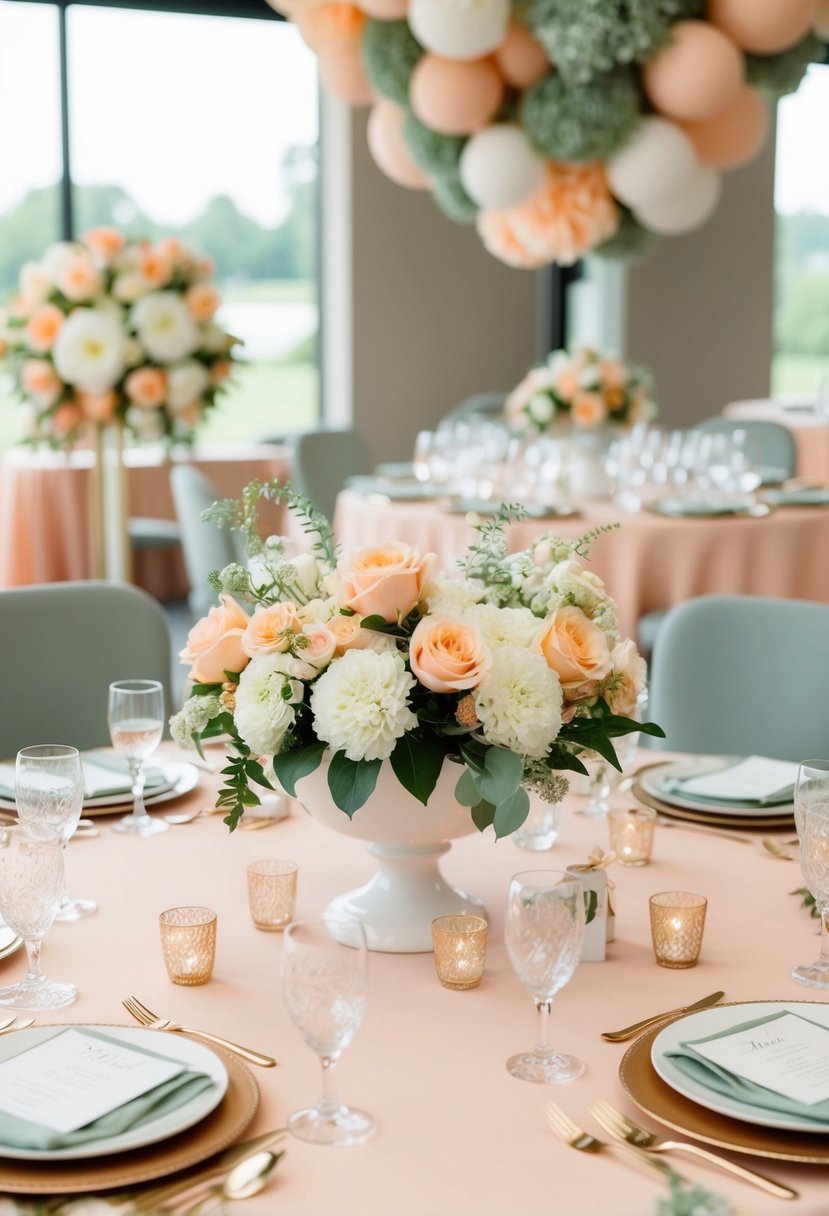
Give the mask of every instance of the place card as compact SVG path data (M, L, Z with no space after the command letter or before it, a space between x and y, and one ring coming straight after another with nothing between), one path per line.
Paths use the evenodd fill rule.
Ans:
M771 1016L760 1023L709 1039L687 1043L697 1054L737 1076L804 1105L814 1105L829 1099L829 1029L791 1012Z
M186 1071L188 1067L184 1062L163 1057L134 1048L118 1040L73 1029L68 1029L0 1063L0 1111L65 1134L76 1130Z

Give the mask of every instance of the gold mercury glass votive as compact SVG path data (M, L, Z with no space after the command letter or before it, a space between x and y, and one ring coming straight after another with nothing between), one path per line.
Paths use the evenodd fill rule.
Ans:
M644 807L627 809L615 808L611 809L608 814L609 844L621 865L638 866L648 864L651 859L656 813L653 809Z
M199 985L208 982L212 974L215 958L217 916L215 912L205 907L188 906L169 909L161 913L159 919L163 959L169 976L173 983L184 985Z
M296 903L298 868L296 863L287 860L267 859L251 863L247 869L248 894L251 917L256 928L265 931L282 931L293 920Z
M435 918L432 922L432 934L436 972L441 985L449 989L460 990L470 989L478 985L483 975L486 955L487 922L478 916L448 915Z
M653 947L656 961L660 966L679 969L695 966L698 961L703 935L708 900L703 896L688 892L671 891L659 893L650 897L650 916Z

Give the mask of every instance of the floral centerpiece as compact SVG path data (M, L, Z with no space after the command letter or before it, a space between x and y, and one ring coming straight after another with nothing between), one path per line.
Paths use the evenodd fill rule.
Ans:
M213 262L172 235L156 242L128 239L112 228L96 228L74 242L53 243L40 260L26 263L20 271L18 292L0 320L0 335L20 395L30 410L29 440L45 440L56 446L71 446L89 425L104 427L121 420L139 437L175 441L189 441L199 420L212 406L231 369L233 339L214 320L221 299L212 282Z
M614 605L599 579L581 563L593 534L575 542L546 535L520 554L508 555L504 524L521 510L507 506L492 521L472 520L478 535L454 577L437 572L435 556L397 542L338 556L327 521L288 489L252 482L241 499L216 504L205 517L246 532L250 556L248 568L234 563L212 578L221 602L192 629L180 658L191 667L192 697L171 721L172 735L182 744L227 732L236 753L224 770L227 779L219 797L231 829L258 797L251 785L269 786L271 771L289 793L329 755L328 786L335 805L352 817L372 795L382 763L388 761L399 783L425 806L445 763L457 762L455 797L481 831L492 824L498 838L515 831L529 813L528 789L553 802L568 789L564 771L586 772L578 753L593 750L618 767L612 739L636 730L661 736L660 728L630 718L645 680L645 665L631 641L620 638ZM260 496L280 497L303 516L314 541L309 552L288 561L281 538L260 541L254 523Z
M657 413L651 374L644 368L586 346L579 346L568 350L556 350L549 355L545 364L531 368L521 382L507 397L505 408L510 425L515 429L541 433L559 430L569 425L578 431L595 431L607 425L628 425L654 419Z

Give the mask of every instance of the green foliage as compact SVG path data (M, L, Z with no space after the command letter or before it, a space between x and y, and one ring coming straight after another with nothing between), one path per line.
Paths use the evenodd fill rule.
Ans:
M636 77L631 69L617 68L586 83L569 82L557 72L552 72L525 93L521 107L521 120L531 142L542 152L556 161L583 162L605 159L631 134L640 119L641 99Z
M434 179L432 189L433 199L441 211L450 219L459 224L469 224L474 223L479 211L478 205L468 195L458 177L448 175Z
M584 890L583 894L585 909L585 925L590 924L595 918L598 911L598 893L594 890Z
M379 93L403 107L408 107L409 81L413 70L423 53L423 49L414 37L407 22L403 20L393 21L370 19L365 24L362 35L362 51L364 67L370 82Z
M374 791L382 762L380 759L352 761L341 751L333 753L328 770L328 786L335 805L351 818L356 811L362 807Z
M229 811L223 821L227 824L231 831L235 829L246 808L260 804L259 796L250 788L251 781L269 789L273 789L257 759L251 757L247 746L236 736L234 743L238 754L230 759L227 766L221 770L226 779L217 799L216 806L225 808Z
M769 56L746 55L746 70L747 82L761 89L773 102L797 90L810 64L824 59L827 49L826 44L813 37L808 37L789 50Z
M710 1191L696 1183L688 1184L677 1174L672 1169L668 1176L669 1194L657 1201L654 1216L734 1216L734 1210L727 1199L718 1193Z
M433 735L420 730L413 730L408 732L399 739L390 757L390 764L399 782L408 792L425 806L437 783L445 757L445 747L441 740Z
M411 156L430 178L457 178L460 157L466 142L466 136L450 136L441 134L432 130L419 121L414 115L409 114L404 122L403 131L405 141Z
M474 739L466 739L458 748L467 768L456 786L455 795L460 804L470 806L472 820L481 831L492 824L497 838L509 835L520 827L529 813L529 798L522 786L524 768L522 758L505 748L485 745Z
M800 887L789 894L801 897L801 907L808 909L812 918L819 919L821 915L816 902L815 898L808 887Z
M319 767L327 744L320 741L314 741L306 746L280 753L273 757L273 765L275 773L281 785L289 795L296 796L296 782L303 777L311 774Z
M641 225L627 208L620 207L619 225L615 234L592 251L597 256L620 261L635 261L646 255L657 241L656 234Z
M779 319L777 333L779 345L786 351L801 354L817 355L829 353L829 257L824 253L827 263L824 270L803 271L795 277L786 294L785 305Z
M254 480L247 484L239 498L220 500L202 513L202 521L244 534L248 555L262 553L264 546L259 535L257 522L259 502L264 500L285 502L293 513L300 519L303 532L311 537L310 550L329 567L335 566L337 552L332 528L328 521L310 500L288 485L281 485L275 480L265 483Z

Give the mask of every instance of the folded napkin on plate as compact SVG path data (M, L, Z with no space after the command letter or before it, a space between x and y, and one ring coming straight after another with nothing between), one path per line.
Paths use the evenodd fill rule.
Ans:
M187 1069L180 1074L74 1131L65 1133L0 1111L0 1153L3 1146L44 1151L50 1151L106 1139L133 1130L167 1115L215 1084L215 1080L205 1073ZM149 1056L157 1054L131 1044L131 1049ZM108 1041L107 1037L86 1029L86 1034Z
M128 793L132 788L125 760L118 756L103 752L89 752L82 755L82 765L84 773L85 798L96 798ZM11 762L0 763L0 797L12 802L15 798L15 764ZM170 784L161 768L146 768L145 773L145 789L147 793L158 787Z
M668 791L696 798L762 804L775 804L792 800L798 769L798 764L757 756L750 756L730 766L713 771L684 778L677 777L664 780L663 788Z

